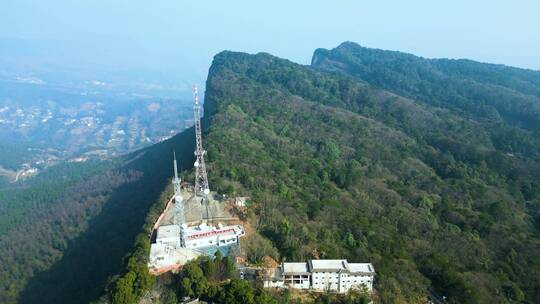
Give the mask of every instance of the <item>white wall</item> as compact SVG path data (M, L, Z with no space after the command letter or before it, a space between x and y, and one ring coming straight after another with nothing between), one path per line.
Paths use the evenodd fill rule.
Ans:
M201 238L193 240L186 240L184 245L188 248L195 248L211 246L223 246L227 245L234 244L238 241L236 236L229 236L223 237L213 236L211 237Z
M284 281L285 285L292 287L290 288L303 289L309 289L311 284L310 279L310 275L296 275L292 276L285 276L285 280Z
M373 276L357 275L345 273L331 272L312 272L310 278L311 279L302 279L296 275L296 279L292 276L284 276L284 281L279 281L275 282L267 281L264 282L264 287L287 287L298 289L312 289L318 291L330 291L342 293L346 293L351 289L362 289L365 284L368 291L372 291L373 287ZM299 280L301 282L294 283L294 280Z
M351 275L347 273L327 272L313 272L312 275L312 288L316 290L323 291L327 290L344 293L353 288L361 289L364 283L370 292L372 289L372 284L373 278L369 276Z

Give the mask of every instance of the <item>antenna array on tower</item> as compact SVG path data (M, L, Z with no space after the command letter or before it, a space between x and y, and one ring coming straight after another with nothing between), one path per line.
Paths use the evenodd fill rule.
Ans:
M182 225L184 222L184 218L183 201L181 193L181 181L178 177L177 162L175 152L174 153L174 178L172 182L174 187L174 207L173 220L174 224L178 225Z
M210 193L208 182L207 174L205 165L204 156L206 152L203 148L202 143L202 137L200 115L200 107L198 99L198 92L197 87L194 87L193 93L194 95L194 114L195 124L196 146L195 152L196 160L194 164L195 168L195 185L194 189L195 195L200 194L205 196Z

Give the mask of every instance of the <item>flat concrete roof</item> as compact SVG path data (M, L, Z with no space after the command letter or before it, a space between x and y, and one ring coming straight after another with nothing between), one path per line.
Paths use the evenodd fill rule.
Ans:
M284 262L283 265L283 273L286 274L293 274L291 273L297 274L301 274L303 273L308 274L309 272L308 268L308 264L304 262L305 263L299 262L293 262L287 263L289 262Z
M176 225L164 225L157 228L157 234L156 238L159 239L169 238L178 237L180 236L180 226Z
M375 273L375 271L372 264L370 263L348 263L349 268L350 272L355 272L355 273L359 272L366 273Z
M189 261L195 259L203 253L197 251L185 248L169 248L164 244L151 244L149 262L149 266L158 268L162 267L166 267L176 265L183 265Z
M164 244L152 243L150 249L150 256L154 256L165 255L166 253L166 245Z
M338 260L310 260L311 271L338 271L342 269L348 269L347 262L348 261L344 259L340 259Z
M190 240L218 236L241 235L243 228L241 225L221 226L220 227L208 225L205 223L195 226L187 227L183 227L183 234L186 239Z

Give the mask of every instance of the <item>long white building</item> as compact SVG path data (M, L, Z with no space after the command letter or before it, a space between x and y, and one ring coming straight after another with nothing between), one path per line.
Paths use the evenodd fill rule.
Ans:
M157 227L156 242L151 244L149 261L148 265L154 274L178 267L203 254L207 254L221 248L233 246L239 244L239 238L246 234L242 225L236 225L224 226L220 224L215 226L202 223L195 226L189 226L185 224L181 226L177 225L165 225Z
M366 288L370 293L373 289L373 284L375 272L372 263L348 263L347 260L342 259L340 260L309 260L308 262L292 263L285 262L280 266L268 277L263 278L265 287L290 288L320 291L330 291L340 293L345 293L352 289L359 289Z
M220 225L216 226L212 226L202 223L199 225L190 227L186 225L183 225L182 230L182 238L184 247L194 249L216 246L219 247L236 244L239 242L239 238L245 235L243 226L239 225L226 226Z

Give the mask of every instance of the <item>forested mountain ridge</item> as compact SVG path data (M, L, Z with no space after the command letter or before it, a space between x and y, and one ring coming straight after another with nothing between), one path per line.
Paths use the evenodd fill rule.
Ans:
M427 59L399 52L366 48L351 42L345 42L332 50L318 49L313 53L312 66L324 71L337 71L360 79L380 88L435 106L446 108L481 122L490 129L495 129L490 134L497 147L511 153L524 153L539 160L540 142L540 71L529 70L500 65L481 63L469 60Z
M540 88L540 71L529 70L500 65L481 63L469 60L427 59L399 52L365 48L351 42L346 42L332 50L318 49L314 53L311 65L319 70L341 73L405 96L413 96L416 101L447 110L455 115L465 117L475 124L475 130L472 136L477 138L470 149L460 151L450 142L443 143L459 160L472 161L478 160L477 152L486 141L492 149L489 165L494 167L510 181L526 180L525 184L513 185L519 188L526 201L530 201L532 190L540 188L540 178L538 174L540 159ZM540 221L537 205L533 205L532 213L538 225ZM457 130L450 129L449 136ZM524 171L523 167L532 167ZM435 142L434 146L441 145Z
M346 258L353 262L373 262L376 272L377 301L384 303L425 303L430 288L448 297L450 303L540 303L540 165L535 113L538 73L466 61L460 76L444 76L452 81L466 76L475 85L451 87L460 103L445 98L443 84L430 78L408 77L406 72L424 60L399 53L391 66L377 63L377 55L365 67L371 74L357 72L355 54L320 57L309 67L265 54L252 55L227 51L216 55L210 68L206 86L203 127L210 187L220 193L247 195L252 198L256 230L268 240L256 254L248 254L248 260L259 263L261 254L277 255L291 262L313 258ZM184 169L192 167L194 139L192 128L169 140L96 167L76 165L45 172L23 188L0 191L0 210L9 216L0 217L0 277L0 303L84 303L98 298L116 273L121 277L108 287L113 297L102 297L98 302L135 303L152 284L145 265L148 252L147 220L156 216L171 176L171 152L175 149ZM455 70L451 61L440 60L435 75ZM274 303L262 293L250 303ZM530 112L512 105L532 104ZM486 100L481 107L475 104L476 100ZM495 109L500 116L485 114Z
M422 302L429 287L449 296L451 303L537 302L540 298L540 283L536 275L540 268L540 249L538 233L539 167L536 131L527 129L536 122L534 115L523 125L511 118L534 113L512 113L511 104L502 129L515 131L513 154L497 141L505 141L492 131L494 124L468 107L474 107L474 97L467 95L467 107L457 108L447 105L446 101L414 99L420 97L394 90L390 93L345 70L347 63L333 57L332 69L306 67L266 54L251 55L224 51L215 57L208 76L205 109L210 120L206 136L211 184L221 191L251 194L258 207L259 231L273 242L282 256L290 260L300 260L311 257L332 258L348 258L353 261L372 261L378 271L377 287L383 302ZM490 94L505 96L506 87ZM341 73L335 74L336 67L342 68Z
M193 152L193 127L166 141L110 161L92 161L85 163L71 163L51 167L35 178L26 182L19 187L0 191L0 266L0 303L87 303L101 296L111 277L121 272L124 257L131 251L137 234L141 232L149 211L155 207L171 176L172 152L176 149L180 165L187 169L192 166Z

